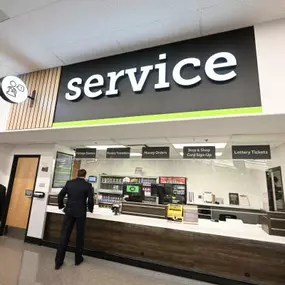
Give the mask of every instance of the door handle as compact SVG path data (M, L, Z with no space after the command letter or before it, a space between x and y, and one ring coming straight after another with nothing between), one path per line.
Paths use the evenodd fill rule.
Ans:
M35 191L33 195L34 198L38 198L43 199L45 197L45 193L40 191Z

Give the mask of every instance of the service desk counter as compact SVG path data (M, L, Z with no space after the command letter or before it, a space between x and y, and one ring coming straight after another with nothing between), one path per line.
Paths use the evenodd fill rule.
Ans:
M96 207L93 213L89 213L86 224L85 245L86 254L97 257L106 258L123 262L134 265L190 277L198 278L222 284L234 285L235 284L284 285L285 275L285 237L271 236L262 230L261 225L244 224L236 220L224 222L214 222L210 220L200 219L198 225L194 225L169 221L162 219L125 215L115 216L110 209L104 209ZM64 213L55 206L48 206L45 230L43 240L46 245L55 246L58 242ZM70 243L71 249L74 245L75 237L73 232Z

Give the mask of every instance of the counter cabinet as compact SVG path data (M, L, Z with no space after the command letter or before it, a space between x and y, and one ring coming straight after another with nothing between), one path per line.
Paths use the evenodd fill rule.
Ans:
M285 261L285 246L281 244L234 238L187 231L120 222L98 219L88 218L86 225L85 249L89 255L112 259L129 260L129 264L148 264L148 268L153 269L160 267L166 268L170 273L178 270L184 276L192 277L196 274L206 274L211 278L203 280L212 282L217 278L226 278L230 280L218 284L247 284L270 285L284 285L285 275L284 265ZM52 246L58 243L63 219L63 215L55 213L47 213L47 217L44 236L44 242ZM71 248L75 243L75 234L73 232L70 243Z

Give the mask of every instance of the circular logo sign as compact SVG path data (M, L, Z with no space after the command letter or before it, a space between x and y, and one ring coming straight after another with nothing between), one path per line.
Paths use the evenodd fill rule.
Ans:
M25 101L27 99L28 95L28 90L25 84L20 78L13 76L8 76L3 79L1 83L0 94L3 98L5 100L11 103L21 103Z

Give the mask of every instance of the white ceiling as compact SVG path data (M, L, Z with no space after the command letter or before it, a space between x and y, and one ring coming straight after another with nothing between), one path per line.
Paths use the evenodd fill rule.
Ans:
M285 115L275 115L269 116L262 115L258 116L206 119L149 123L144 123L102 126L82 127L77 128L55 129L30 130L22 131L13 131L1 133L0 138L0 144L14 144L18 142L22 144L35 144L39 143L43 144L54 143L75 147L98 144L103 145L109 144L124 145L146 144L150 146L161 145L169 145L175 143L180 143L203 142L207 140L211 142L250 143L269 143L273 146L278 146L285 142Z
M162 44L238 28L285 17L285 0L176 0L146 0L142 1L136 0L0 0L1 17L0 22L0 77L10 74L19 74L41 69L68 64ZM5 14L11 18L1 23L5 18Z

